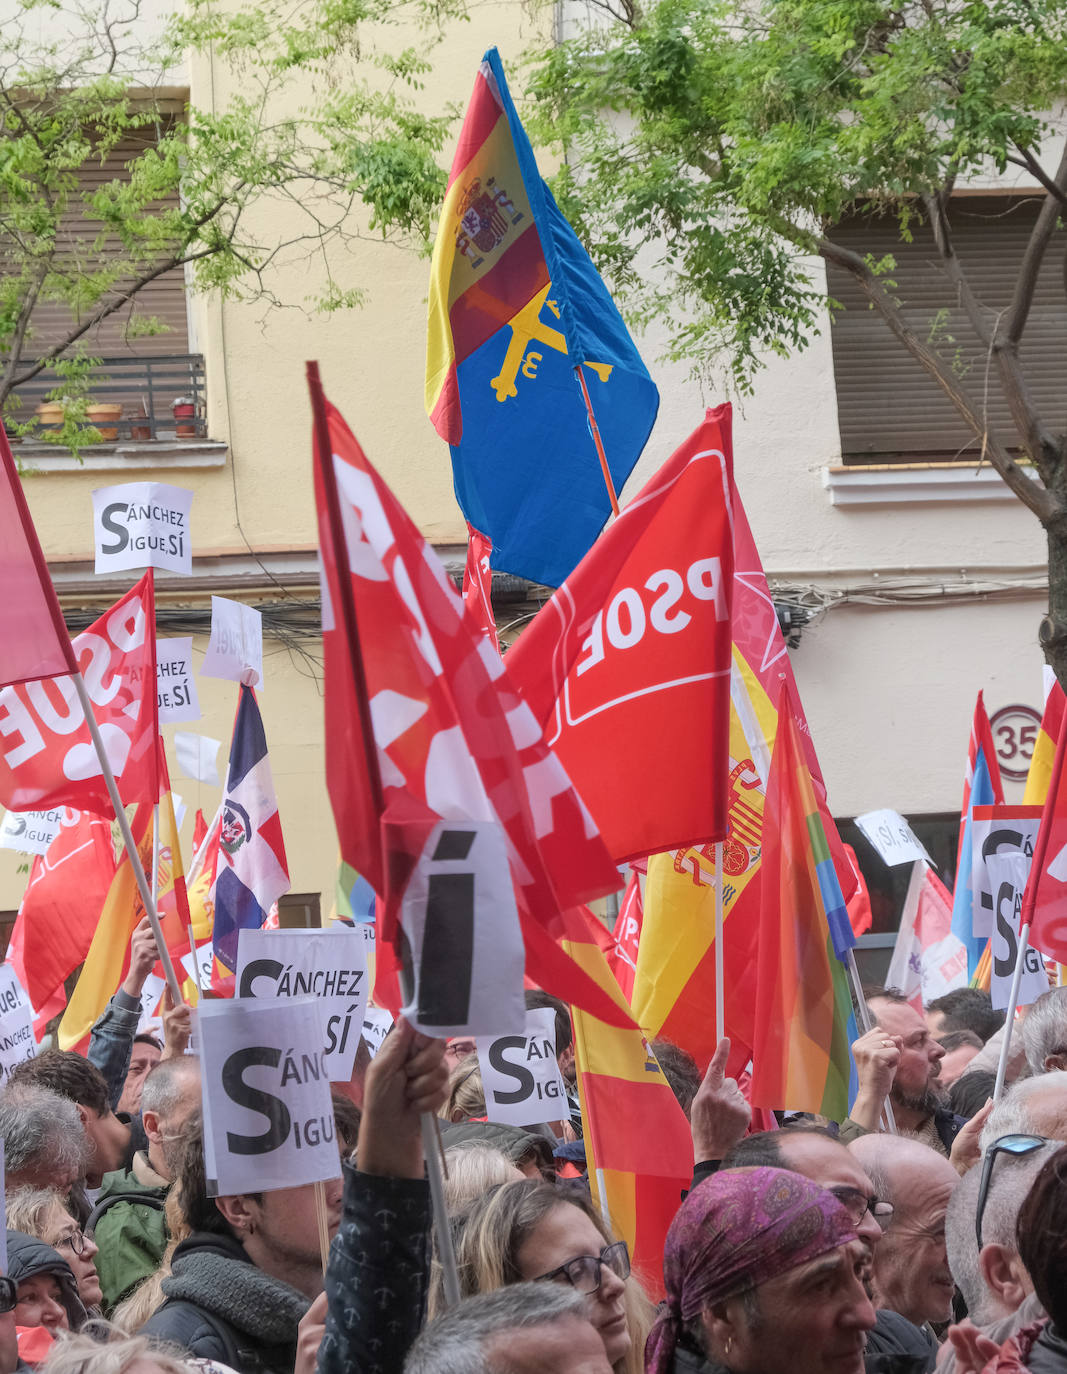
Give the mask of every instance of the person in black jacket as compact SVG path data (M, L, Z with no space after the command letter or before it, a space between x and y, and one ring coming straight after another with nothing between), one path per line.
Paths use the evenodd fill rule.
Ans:
M34 1237L9 1229L6 1233L8 1261L7 1275L16 1283L15 1323L20 1327L43 1326L54 1332L60 1330L79 1331L87 1319L87 1312L80 1299L72 1270L57 1250Z

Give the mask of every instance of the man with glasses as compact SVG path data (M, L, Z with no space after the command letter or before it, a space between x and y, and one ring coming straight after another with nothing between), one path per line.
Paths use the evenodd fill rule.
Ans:
M894 1213L874 1256L874 1280L877 1304L897 1312L919 1327L947 1321L951 1317L955 1286L946 1255L945 1218L950 1198L960 1179L955 1169L941 1154L916 1140L882 1134L870 1134L855 1139L848 1148L875 1184L877 1192L893 1204Z

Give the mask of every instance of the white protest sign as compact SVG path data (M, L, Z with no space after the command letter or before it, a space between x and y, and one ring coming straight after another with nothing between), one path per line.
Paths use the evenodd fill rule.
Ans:
M259 611L242 603L213 595L210 640L201 669L202 676L242 682L255 687L262 683L262 617Z
M886 865L890 867L919 860L931 861L927 852L915 835L907 821L898 813L890 809L880 809L856 817L855 822L859 829L876 850Z
M141 991L141 1014L138 1026L138 1033L158 1025L161 1001L167 985L164 977L149 972Z
M175 755L181 772L192 780L216 786L220 785L217 763L217 757L221 742L212 738L191 733L178 731L174 736Z
M64 823L66 808L61 807L46 811L6 812L0 825L0 847L28 854L44 855ZM70 811L69 815L77 820L79 812Z
M237 996L277 1000L306 995L315 996L321 1016L327 1067L331 1081L349 1081L362 1028L367 995L366 945L361 932L336 926L323 930L280 930L242 929L239 934L236 974Z
M156 640L158 714L160 723L176 723L199 719L201 715L192 657L192 636Z
M1043 808L1039 806L1005 805L974 806L972 813L972 859L971 874L973 931L976 937L991 937L994 927L993 881L988 870L988 860L993 854L1021 853L1029 866Z
M339 1177L340 1159L316 997L308 996L283 1001L239 998L201 1002L198 1007L201 1053L205 1164L209 1197L288 1188Z
M0 1085L5 1084L15 1066L36 1056L38 1048L33 1029L34 1014L27 995L10 965L4 963L0 968Z
M512 1126L525 1126L560 1120L569 1114L565 1089L556 1058L555 1035L555 1011L551 1008L538 1008L527 1011L525 1034L493 1038L477 1037L477 1047L488 1120Z
M369 1005L365 1008L362 1035L372 1058L376 1055L393 1025L393 1019L388 1011L377 1007Z
M189 979L196 983L199 989L210 989L213 967L214 951L212 941L209 940L182 956L181 963Z
M1022 902L1031 860L1018 851L989 854L986 863L992 886L995 923L990 942L991 958L990 992L993 1008L999 1010L1008 1006L1012 979L1018 957ZM1028 946L1025 955L1017 1005L1021 1007L1030 1005L1049 989L1049 984L1042 957L1038 951Z
M425 1035L438 1036L521 1034L525 1025L523 982L525 956L503 828L495 821L439 821L428 837L402 898L400 921L411 948L414 983L413 1001L403 1009L405 1018Z
M189 520L192 491L154 482L139 482L97 489L92 493L94 520L95 571L99 574L151 567L186 575L191 574L191 544Z

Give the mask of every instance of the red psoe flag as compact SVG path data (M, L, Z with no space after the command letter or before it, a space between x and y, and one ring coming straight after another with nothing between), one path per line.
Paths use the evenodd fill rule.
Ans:
M390 989L401 901L422 860L444 866L460 864L468 853L454 848L481 825L502 832L506 846L504 875L513 892L525 951L526 973L537 985L616 1024L633 1024L596 982L562 951L558 941L576 928L568 910L618 888L618 875L590 815L509 679L501 659L464 613L462 603L440 561L366 457L339 412L326 401L310 365L316 451L315 484L322 566L327 780L343 860L365 877L385 903L377 955L378 995L395 1006L395 989ZM492 942L475 938L476 955L492 957Z
M1067 749L1067 715L1061 723L1051 775L1022 906L1021 923L1031 925L1029 944L1061 963L1067 963L1067 771L1064 766Z
M733 573L731 407L716 408L621 513L509 651L507 669L544 731L544 738L579 787L616 862L675 848L723 839L726 829Z
M462 594L465 608L474 626L484 634L495 650L499 651L499 639L491 599L491 573L490 562L493 546L489 539L471 526L468 521L469 542L463 580Z
M156 802L161 791L156 743L158 733L156 672L154 584L150 569L124 597L73 641L74 667L80 668L123 803ZM67 675L6 685L0 692L0 803L16 811L68 806L111 817L113 812L99 762L73 680Z
M4 591L0 604L0 684L16 684L75 671L74 654L6 437L0 426L0 586Z

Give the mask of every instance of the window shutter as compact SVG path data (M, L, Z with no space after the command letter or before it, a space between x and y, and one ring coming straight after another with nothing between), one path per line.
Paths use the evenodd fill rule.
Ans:
M944 460L974 461L981 447L941 390L895 338L847 270L828 263L828 294L845 308L833 315L832 340L842 451L845 463ZM921 339L934 341L942 357L962 375L962 383L979 413L986 413L1008 448L1018 449L1019 440L993 363L978 340L940 263L928 224L913 223L913 242L901 242L895 216L856 215L841 222L831 233L833 240L862 255L893 256L898 268L886 275L897 284L891 293L901 300L905 320ZM1043 198L959 195L951 204L949 218L955 247L979 300L994 313L1009 306L1018 269ZM1053 429L1062 429L1067 421L1067 394L1063 362L1067 348L1067 310L1062 273L1067 235L1062 229L1055 231L1042 265L1020 355L1038 408Z

